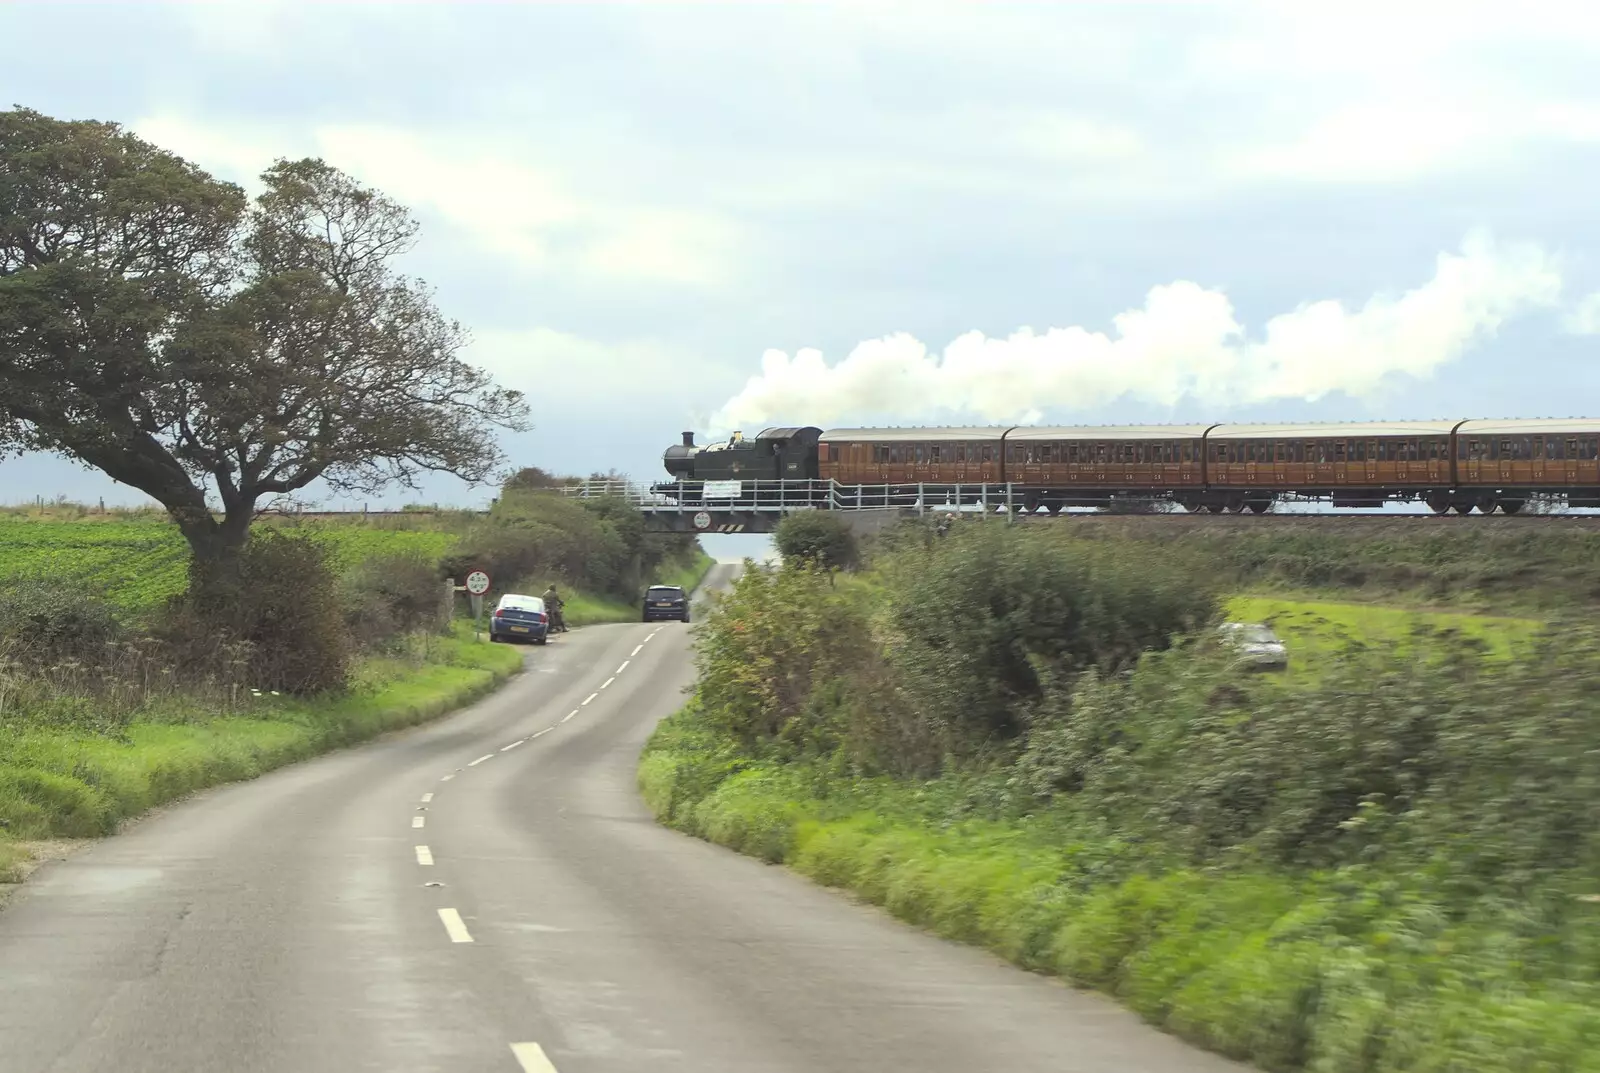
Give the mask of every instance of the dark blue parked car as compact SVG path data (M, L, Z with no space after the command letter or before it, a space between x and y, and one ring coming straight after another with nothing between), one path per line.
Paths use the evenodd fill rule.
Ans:
M516 642L525 641L543 645L547 643L549 626L549 616L542 598L516 594L505 594L501 598L490 620L489 634L491 642Z

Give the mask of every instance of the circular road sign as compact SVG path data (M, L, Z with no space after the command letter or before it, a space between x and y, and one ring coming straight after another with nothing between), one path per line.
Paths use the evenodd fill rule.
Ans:
M693 518L693 524L698 529L705 529L709 527L711 523L711 517L708 512L702 511L695 514Z
M490 579L488 574L481 570L475 570L468 574L465 582L468 593L472 595L480 596L487 592L490 586Z

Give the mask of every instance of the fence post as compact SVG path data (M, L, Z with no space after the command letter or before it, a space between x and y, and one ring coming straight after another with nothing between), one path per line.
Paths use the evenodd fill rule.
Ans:
M1013 482L1006 482L1006 501L1007 523L1009 525L1014 524L1015 520L1014 507Z

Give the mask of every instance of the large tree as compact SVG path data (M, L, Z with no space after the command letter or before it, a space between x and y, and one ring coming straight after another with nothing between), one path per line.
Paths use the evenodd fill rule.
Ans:
M241 190L109 123L60 121L23 108L0 113L0 449L46 451L72 457L148 494L166 507L192 548L200 579L229 573L262 501L321 482L336 492L366 492L434 470L481 482L501 463L495 429L527 427L524 401L460 359L465 332L440 314L424 286L397 273L393 261L412 245L417 227L403 208L319 160L279 161L262 175L265 191L251 205Z

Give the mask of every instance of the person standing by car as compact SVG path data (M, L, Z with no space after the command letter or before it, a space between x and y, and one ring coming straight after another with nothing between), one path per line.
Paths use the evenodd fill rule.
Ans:
M558 593L555 584L551 583L548 589L543 593L541 597L545 604L551 620L551 629L555 632L567 632L563 611L564 604Z

